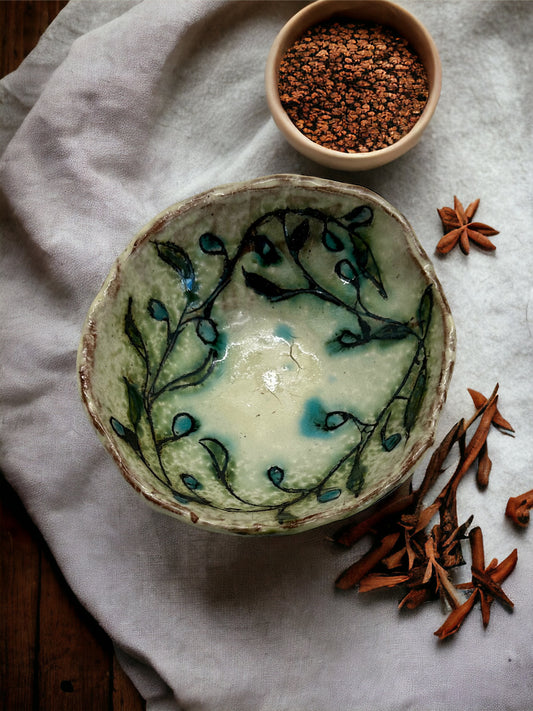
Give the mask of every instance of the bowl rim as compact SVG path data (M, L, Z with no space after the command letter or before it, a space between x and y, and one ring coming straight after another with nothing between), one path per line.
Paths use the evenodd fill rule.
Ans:
M347 171L364 170L381 166L399 157L416 145L434 113L440 97L442 82L442 65L437 47L427 28L411 12L390 0L315 0L291 17L279 32L270 48L266 62L264 79L267 103L276 125L291 145L307 157L329 167ZM278 67L284 53L307 28L336 15L377 22L392 27L408 39L421 59L428 74L429 86L428 100L420 117L408 133L391 145L381 149L364 153L347 153L324 147L305 136L290 119L280 101L278 89Z
M82 331L77 356L78 387L83 404L104 446L114 459L124 478L146 501L159 511L208 530L243 535L275 535L296 533L343 520L369 509L404 484L413 475L413 467L434 442L439 417L445 402L455 362L456 344L456 332L451 310L432 263L406 218L379 194L365 187L322 178L293 174L274 174L245 181L221 185L175 203L157 215L141 229L117 258L89 309ZM97 338L97 320L103 302L108 296L113 297L121 281L123 263L147 241L153 238L171 221L183 213L230 194L249 191L259 191L293 184L308 190L315 188L334 194L353 195L380 207L400 224L407 247L428 281L436 286L435 293L441 305L444 334L444 347L442 352L438 382L435 390L431 421L427 422L426 433L411 450L393 480L384 482L365 497L361 497L354 506L345 506L341 509L319 511L278 525L255 522L242 523L226 522L211 516L208 509L201 516L178 502L161 499L158 491L128 466L102 420L92 388L91 375L93 370Z

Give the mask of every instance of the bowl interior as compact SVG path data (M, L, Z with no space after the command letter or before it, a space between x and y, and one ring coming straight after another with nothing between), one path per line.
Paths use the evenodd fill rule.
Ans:
M337 520L370 506L405 481L417 459L431 443L453 365L454 332L449 309L429 261L404 218L381 198L363 188L299 176L273 176L214 190L168 209L143 230L119 259L90 309L79 350L79 374L83 400L100 435L130 484L162 510L197 524L235 533L289 533Z
M417 18L405 9L387 0L317 0L294 15L281 30L271 48L267 61L265 73L266 97L274 120L291 145L308 157L326 166L342 170L365 170L383 165L401 156L417 143L435 111L441 91L441 63L437 48L429 32ZM278 94L278 74L280 62L288 48L310 27L320 22L341 16L355 21L372 22L391 27L407 39L422 61L428 77L429 91L428 101L419 119L410 132L389 147L367 153L349 154L335 151L315 143L297 129L283 108Z

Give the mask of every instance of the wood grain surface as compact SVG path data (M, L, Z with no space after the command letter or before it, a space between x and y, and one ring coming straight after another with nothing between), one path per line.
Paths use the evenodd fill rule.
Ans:
M118 665L111 641L71 592L42 537L32 522L14 491L0 473L0 711L142 711L146 705L132 684ZM60 0L0 0L0 75L4 76L15 69L36 44L42 33L67 2Z

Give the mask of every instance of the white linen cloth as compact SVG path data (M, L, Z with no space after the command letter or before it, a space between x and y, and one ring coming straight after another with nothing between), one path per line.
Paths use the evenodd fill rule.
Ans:
M503 515L507 498L533 488L532 274L531 139L533 6L531 2L401 0L428 28L442 53L444 87L435 117L419 145L394 164L366 173L346 174L326 170L301 157L286 144L269 115L263 91L263 71L271 41L301 3L180 0L71 0L21 67L0 82L2 257L0 340L1 466L43 533L74 592L114 640L125 667L147 701L148 710L172 711L400 711L522 711L533 708L532 530L519 533ZM326 537L334 527L273 539L236 538L197 529L153 511L130 489L97 439L78 397L74 360L84 316L115 258L145 223L168 205L216 185L281 172L310 174L360 184L379 192L405 215L430 255L443 231L435 208L482 198L476 218L500 230L493 255L474 249L467 258L458 249L434 262L454 313L458 336L457 364L439 429L439 440L454 421L473 412L467 386L488 393L500 383L500 409L518 430L515 439L492 431L489 444L493 467L488 491L478 492L472 476L458 490L461 521L472 512L484 531L486 559L502 558L518 546L518 567L503 587L516 605L512 615L495 603L489 627L484 631L477 608L454 639L442 644L432 635L445 618L437 602L412 613L396 610L397 591L365 595L334 591L335 576L366 548L366 540L349 553L335 549Z

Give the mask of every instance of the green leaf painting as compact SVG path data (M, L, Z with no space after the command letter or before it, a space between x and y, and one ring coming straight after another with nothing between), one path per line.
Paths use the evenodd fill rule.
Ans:
M339 218L314 208L272 210L261 215L241 233L237 246L213 230L199 233L194 251L171 240L153 241L158 267L167 270L169 282L176 282L175 297L166 291L163 302L159 291L140 304L130 295L124 313L124 333L132 358L123 375L124 402L109 420L113 436L138 457L177 504L251 512L271 511L273 519L289 526L299 504L308 500L323 508L343 498L351 500L363 494L371 469L366 453L372 449L391 459L405 446L421 412L429 385L428 360L433 308L432 286L427 286L415 297L414 313L405 313L401 319L378 313L388 296L387 285L371 246L374 214L370 205L359 205ZM300 434L315 443L343 442L341 454L326 471L310 472L306 485L296 486L291 479L291 462L272 458L259 473L270 494L264 499L245 489L235 474L234 443L207 428L194 409L194 400L179 400L200 388L207 388L223 369L224 347L228 327L222 317L223 293L235 282L244 290L243 310L253 298L274 314L281 304L313 299L342 315L321 343L335 377L335 366L374 348L391 349L395 343L407 342L410 361L398 375L392 392L368 421L363 421L355 409L327 406L321 396L304 402L297 417ZM182 448L196 453L190 461L202 462L197 471L172 470ZM203 257L217 276L207 287L199 259ZM190 356L181 361L178 357L186 342ZM224 503L212 493L217 488L224 491ZM311 250L321 250L320 257L308 258ZM295 339L287 325L291 337L285 340L290 349ZM290 350L292 368L299 365ZM184 362L181 373L174 364ZM175 399L168 405L170 393Z

